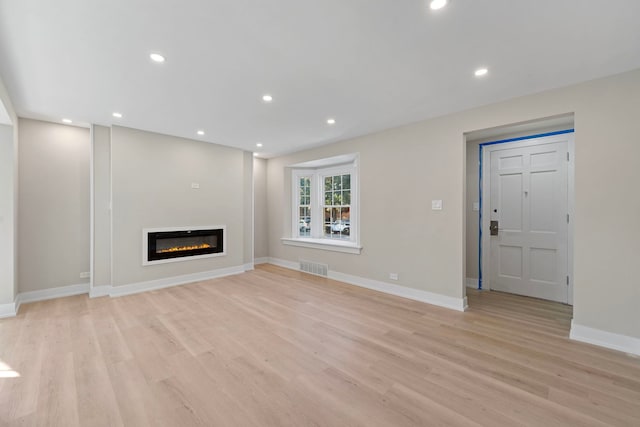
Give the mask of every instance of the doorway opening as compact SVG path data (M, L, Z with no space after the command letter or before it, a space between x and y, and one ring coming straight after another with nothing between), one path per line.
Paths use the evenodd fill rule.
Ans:
M571 305L573 294L573 180L574 118L573 113L559 116L465 133L466 149L466 287L478 290L493 290L559 302Z

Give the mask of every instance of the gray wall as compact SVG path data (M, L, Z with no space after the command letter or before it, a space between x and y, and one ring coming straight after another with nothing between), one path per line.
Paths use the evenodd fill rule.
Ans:
M245 257L245 203L244 193L247 182L245 153L239 150L208 143L115 126L111 128L112 202L113 228L113 268L112 285L117 286L242 265ZM227 256L148 266L142 266L142 228L202 225L227 225ZM193 182L200 183L200 189L195 190L190 187Z
M93 276L93 286L111 286L111 220L110 203L111 199L110 150L110 142L111 134L110 128L99 126L93 126L93 150L94 222L94 253Z
M253 168L254 184L255 216L254 231L255 235L254 244L254 252L255 258L264 258L269 256L268 249L268 229L267 190L267 159L254 158Z
M576 162L574 296L574 321L579 325L639 338L640 311L636 309L640 293L635 265L640 257L640 198L635 187L640 180L640 170L637 166L640 149L637 139L640 129L637 113L640 109L640 69L635 71L582 84L519 98L270 160L268 166L269 256L297 262L299 257L327 263L336 271L387 282L388 272L400 273L398 284L454 297L462 297L464 293L466 259L466 147L464 135L468 132L575 112ZM364 248L361 255L348 255L281 245L280 237L290 235L290 177L285 168L289 164L352 152L360 152L361 241ZM432 199L443 199L444 211L432 211L429 204Z
M19 292L33 291L88 282L88 279L80 279L80 273L89 271L89 248L90 244L89 215L89 180L90 138L88 129L33 120L19 119L19 211L18 256Z
M299 258L328 264L330 270L463 299L462 242L463 135L456 135L457 144L451 143L447 122L435 125L423 124L383 132L274 159L268 161L269 256L296 262ZM281 245L280 238L291 235L291 175L287 165L349 153L359 153L360 241L363 248L361 255L340 253ZM431 199L444 199L444 211L431 211ZM391 272L399 274L399 281L388 280Z

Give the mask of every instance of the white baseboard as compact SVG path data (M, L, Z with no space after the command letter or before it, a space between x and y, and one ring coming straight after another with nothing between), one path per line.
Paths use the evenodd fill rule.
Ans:
M474 289L478 289L478 279L476 278L471 278L467 277L466 280L466 287L472 288Z
M268 263L285 268L300 271L299 264L300 263L296 262L275 258L271 258L270 256Z
M119 286L97 286L90 289L89 283L61 287L42 290L19 293L14 303L4 304L0 304L0 318L11 317L16 316L21 304L88 293L91 298L106 296L115 297L170 287L237 274L253 269L253 263L248 263L243 265L172 277L149 281L130 284Z
M624 335L609 332L576 324L572 319L570 334L570 339L595 345L636 355L640 355L640 339Z
M329 271L328 277L331 279L393 295L402 297L459 311L465 311L468 307L466 297L462 298L451 297L439 294L384 282L366 278L332 271ZM282 267L299 271L299 263L275 258L270 258L270 263Z
M71 285L41 290L22 292L17 295L13 303L5 304L0 304L0 318L13 317L17 315L21 304L47 300L64 297L88 293L90 284L86 283L81 284Z
M23 292L19 293L16 299L18 306L23 303L28 303L53 299L88 293L89 291L89 283L84 283L82 284L78 284L40 290Z
M242 273L245 272L244 265L230 267L202 272L166 278L117 286L112 286L109 292L110 297L115 297L133 294L146 291L155 290L201 281Z
M112 287L109 285L102 285L100 286L95 286L90 289L89 294L90 298L94 298L98 297L109 296L110 291Z
M18 306L16 302L11 302L13 303L0 304L0 318L5 318L12 317L16 316L18 310Z
M462 298L456 298L430 292L393 284L332 271L329 271L329 278L373 290L418 301L459 311L465 311L467 307L466 297Z
M269 263L269 257L261 257L259 258L255 258L254 261L254 265L263 264Z

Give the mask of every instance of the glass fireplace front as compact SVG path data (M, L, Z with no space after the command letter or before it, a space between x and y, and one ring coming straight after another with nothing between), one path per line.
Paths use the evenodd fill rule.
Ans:
M212 254L223 252L223 229L210 229L206 230L169 231L155 232L149 232L147 236L148 243L147 261L153 261L176 258Z

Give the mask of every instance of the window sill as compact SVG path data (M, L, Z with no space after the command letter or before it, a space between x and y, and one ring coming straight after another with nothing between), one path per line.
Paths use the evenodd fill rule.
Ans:
M281 238L282 244L287 245L301 247L324 250L338 252L353 254L360 254L362 250L362 247L351 241L343 241L313 238Z

